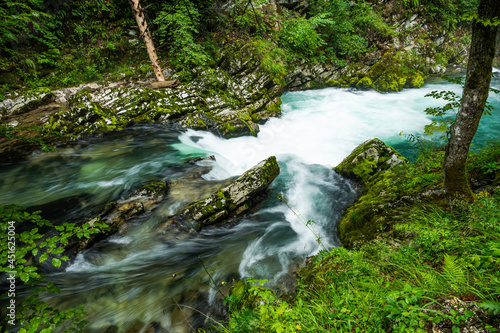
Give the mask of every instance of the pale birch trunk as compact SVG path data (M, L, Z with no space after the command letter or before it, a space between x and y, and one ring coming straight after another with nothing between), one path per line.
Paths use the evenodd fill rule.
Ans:
M161 68L159 64L157 55L152 39L151 35L149 31L145 17L138 0L129 0L134 16L139 28L140 33L143 37L144 42L156 77L158 81L165 81Z

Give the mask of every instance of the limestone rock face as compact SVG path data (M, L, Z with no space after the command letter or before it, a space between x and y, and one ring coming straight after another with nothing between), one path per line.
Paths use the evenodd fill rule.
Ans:
M358 180L362 183L366 182L371 176L378 172L387 170L392 167L401 164L409 162L393 148L387 145L379 139L375 138L366 141L358 147L336 167L333 169L338 173L343 176L350 178L354 178Z
M187 231L197 231L206 226L213 225L242 214L261 201L261 195L279 174L280 170L275 156L272 156L267 159L262 161L239 177L230 184L208 198L199 201L191 205L182 213L175 216L163 226L165 228L170 226Z
M0 115L16 115L25 113L30 111L41 106L46 105L55 100L56 95L47 88L37 88L37 89L21 94L15 94L8 99L0 103Z
M61 95L60 101L67 101L69 108L51 116L45 123L45 128L72 134L78 137L97 135L116 130L141 122L160 122L180 128L204 129L228 138L246 135L256 135L259 131L259 126L272 117L278 117L282 114L280 108L281 100L279 96L283 90L266 71L261 68L258 58L251 44L247 44L229 51L222 51L219 65L215 68L195 68L190 74L189 83L183 78L184 72L172 73L170 78L182 82L181 86L171 89L151 89L146 82L121 82L90 88L86 86L56 94Z

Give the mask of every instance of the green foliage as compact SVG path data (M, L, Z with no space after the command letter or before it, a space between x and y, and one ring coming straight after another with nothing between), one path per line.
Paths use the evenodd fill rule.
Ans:
M82 238L88 238L93 234L100 232L106 225L98 221L91 225L87 223L79 226L70 223L66 223L55 226L50 222L42 218L39 211L31 213L25 211L20 207L13 205L0 206L0 233L6 237L0 244L0 262L2 272L15 272L16 280L16 294L21 287L21 283L32 288L32 293L21 299L20 294L8 296L16 298L16 323L20 325L19 332L33 332L37 331L50 332L53 327L63 327L63 332L73 332L83 329L86 322L82 320L85 316L83 305L62 311L52 307L41 299L40 294L59 292L58 288L51 283L44 283L44 278L39 269L43 263L48 262L55 267L60 267L63 261L70 260L64 253L64 247L72 237ZM6 292L2 297L8 297Z
M317 31L316 28L331 25L332 23L327 14L319 14L308 19L302 16L290 19L284 21L282 29L279 31L278 38L280 46L286 48L303 57L306 59L309 57L317 55L318 49L326 44Z
M381 40L394 34L390 27L385 23L381 16L372 10L371 6L368 2L362 1L335 0L331 1L323 0L317 0L313 2L310 13L314 18L317 14L322 20L320 25L318 25L318 29L325 43L324 49L326 56L333 59L340 58L355 58L368 51L371 46L369 40Z
M496 176L500 170L500 145L496 143L488 143L475 154L474 155L470 155L469 159L468 172L474 175L481 174L487 176Z
M107 2L100 0L81 0L69 2L50 2L38 0L32 0L23 4L9 1L5 8L0 9L0 30L4 32L0 37L0 68L16 77L3 81L12 87L26 85L31 88L42 86L64 86L102 79L102 73L111 71L115 68L114 63L121 60L125 51L132 54L127 37L127 28L133 24L133 16L123 9L129 6L126 0Z
M443 141L447 141L450 128L454 121L462 102L461 96L452 91L433 91L425 95L425 97L431 97L439 100L443 100L447 102L445 105L436 107L429 107L424 110L425 113L433 118L430 124L424 126L424 135L428 136L432 139L436 134L441 133L441 135L437 138ZM425 137L401 132L399 136L405 136L410 142L414 143L417 147L427 140ZM445 78L448 82L463 85L463 79L445 76ZM483 113L485 115L490 115L494 107L487 101ZM489 92L498 93L499 91L491 87Z
M199 34L201 16L197 7L188 0L184 0L182 4L178 3L163 3L154 23L158 26L157 33L160 38L160 44L167 44L170 46L169 55L170 59L173 64L195 65L206 65L210 59L202 44L196 43L196 38Z
M266 40L257 39L254 44L256 54L260 61L260 65L265 71L269 73L274 80L276 84L280 85L284 85L284 79L287 72L286 60L287 55L285 50L276 46L273 42Z
M47 44L55 38L52 33L48 32L45 22L46 19L51 19L50 15L41 11L42 1L37 0L23 2L11 1L6 1L5 5L0 8L0 47L4 53L18 54L17 46L26 35L31 36L35 36L38 34L45 34L46 39L39 39Z
M432 22L440 23L438 29L449 30L454 30L461 24L463 24L463 20L468 18L474 13L476 13L479 2L479 0L452 0L448 1L432 0L399 0L399 5L410 14L417 13L421 15Z

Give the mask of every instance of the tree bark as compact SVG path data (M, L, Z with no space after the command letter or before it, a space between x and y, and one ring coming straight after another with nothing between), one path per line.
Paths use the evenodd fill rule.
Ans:
M159 64L157 55L147 23L145 17L138 0L129 0L135 18L139 28L140 33L143 37L144 42L156 77L158 81L165 81L161 68Z
M151 88L157 89L160 88L174 88L180 85L180 81L176 80L171 80L173 81L167 81L155 82L151 83Z
M500 0L481 0L478 11L478 18L474 20L472 27L472 38L467 69L467 74L462 96L461 106L456 118L450 129L450 138L446 148L443 167L444 189L451 204L457 199L472 201L474 197L469 185L466 173L467 156L471 142L477 130L485 105L488 96L492 70L492 64L495 53L495 45L498 26L485 24L486 20L500 16Z

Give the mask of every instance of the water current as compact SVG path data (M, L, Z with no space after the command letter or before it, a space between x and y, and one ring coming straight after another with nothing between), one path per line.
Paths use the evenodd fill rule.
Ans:
M46 277L60 287L62 293L46 297L49 303L63 307L85 304L89 322L87 332L140 332L149 327L163 328L168 332L187 332L186 317L194 324L206 320L189 306L209 315L218 315L216 295L207 271L218 285L237 277L269 280L268 287L285 286L291 269L321 249L314 234L277 197L282 193L304 220L314 220L313 228L327 247L340 246L334 227L347 206L355 200L357 191L354 184L331 170L358 145L369 138L378 137L410 157L416 156L400 132L419 134L431 119L422 112L427 107L444 103L424 96L434 90L452 90L460 94L460 86L436 81L418 89L392 94L331 88L283 94L282 118L268 120L257 136L224 139L208 132L191 130L180 132L161 125L139 125L104 137L87 139L50 153L37 153L22 162L0 168L0 204L17 204L29 207L43 205L51 219L67 220L89 215L94 208L119 198L141 184L154 179L166 179L173 183L169 198L150 214L134 219L124 231L79 254L64 270L52 272ZM272 154L277 157L282 172L271 186L271 194L259 211L248 216L236 226L208 229L195 236L174 239L156 231L156 226L191 202L208 195L218 188L223 180L237 176ZM500 112L494 111L492 117L483 117L477 137L475 148L499 137ZM199 178L184 167L188 160L213 154L217 160L201 162L211 170ZM489 101L500 110L500 96L491 96ZM500 88L500 78L496 75L491 86Z

